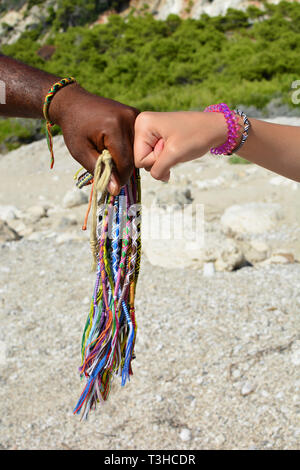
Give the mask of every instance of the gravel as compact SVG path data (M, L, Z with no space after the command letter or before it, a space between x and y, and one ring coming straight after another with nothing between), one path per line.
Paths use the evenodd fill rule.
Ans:
M88 309L87 300L92 292L94 276L90 271L90 256L88 242L75 240L60 244L50 239L35 241L23 240L1 244L0 287L1 322L0 343L0 445L7 449L299 449L299 435L300 267L299 263L244 268L234 272L217 272L211 277L203 277L203 270L166 269L152 266L143 258L136 303L138 327L134 376L124 388L115 380L109 401L90 415L88 422L81 422L72 412L83 386L78 374L81 335Z

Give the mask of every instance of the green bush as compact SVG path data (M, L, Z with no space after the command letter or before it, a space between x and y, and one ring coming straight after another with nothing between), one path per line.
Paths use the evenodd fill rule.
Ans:
M4 151L7 150L13 150L19 147L20 145L32 142L35 139L44 135L44 133L41 128L41 122L37 120L26 119L0 119L0 150Z

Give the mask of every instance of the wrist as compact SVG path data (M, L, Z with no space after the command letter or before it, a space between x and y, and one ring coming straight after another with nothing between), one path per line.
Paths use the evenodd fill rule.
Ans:
M57 91L53 97L48 110L48 115L51 122L61 127L64 120L66 114L78 98L78 94L82 94L85 90L79 86L76 82L74 82L64 87Z
M227 126L226 121L223 114L221 113L207 113L207 116L210 116L212 129L211 138L209 144L210 148L214 147L218 147L225 143L227 139L228 135L228 130Z
M226 120L223 113L217 112L212 113L206 113L209 115L212 122L211 124L213 127L209 144L211 148L216 148L221 146L225 144L228 138L228 129ZM244 126L243 125L243 119L238 115L238 128L237 136L235 140L236 144L234 148L240 144L242 138Z

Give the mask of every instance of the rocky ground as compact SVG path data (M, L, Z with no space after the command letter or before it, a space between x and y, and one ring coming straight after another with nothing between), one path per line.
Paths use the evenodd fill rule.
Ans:
M73 175L79 165L67 155L62 138L55 138L56 169L50 170L46 142L37 142L0 157L1 186L0 191L0 311L2 327L0 333L0 442L3 449L299 449L300 324L299 320L300 298L300 210L299 185L253 165L229 165L226 160L210 157L176 168L168 185L150 179L148 174L142 174L144 212L144 242L142 267L137 296L138 335L133 379L124 389L115 383L109 402L90 416L88 423L82 423L71 414L82 387L77 371L80 359L80 342L95 274L91 273L88 233L81 231L89 191L74 192ZM169 213L178 230L177 217L186 206L192 221L199 205L204 208L204 239L191 240L183 234L181 238L160 240L149 236L150 210L153 205L164 221Z

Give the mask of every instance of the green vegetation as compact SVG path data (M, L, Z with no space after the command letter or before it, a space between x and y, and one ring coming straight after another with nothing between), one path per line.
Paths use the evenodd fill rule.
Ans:
M6 149L10 151L15 149L19 147L20 145L32 142L32 141L42 137L44 133L42 129L41 122L37 120L21 119L6 119L2 118L0 122L0 151Z
M120 1L111 2L104 0L59 0L57 11L49 9L49 16L37 29L26 32L15 44L2 46L2 52L35 66L62 76L74 75L79 83L92 92L118 100L142 109L157 110L201 109L209 104L224 101L231 106L242 105L263 110L271 100L293 107L291 100L291 83L300 77L300 4L283 1L278 5L266 5L264 12L252 6L245 12L229 9L225 16L211 17L204 15L199 20L189 19L183 20L171 14L166 21L157 21L147 12L138 16L131 14L125 19L115 15L110 15L108 23L91 27L83 26L109 6L121 7L127 3ZM47 44L55 46L55 52L47 62L37 54L44 36L47 27Z
M234 155L228 158L229 162L229 163L234 164L249 164L252 163L247 160L243 158L238 156L239 155Z

